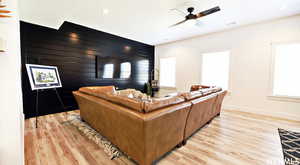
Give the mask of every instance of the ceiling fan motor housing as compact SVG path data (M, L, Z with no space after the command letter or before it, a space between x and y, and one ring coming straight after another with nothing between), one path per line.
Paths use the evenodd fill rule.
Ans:
M194 7L190 7L186 10L190 13L186 16L187 21L189 19L197 19L197 16L193 14L192 14L194 10Z
M186 10L191 14L192 14L194 10L194 7L190 7Z

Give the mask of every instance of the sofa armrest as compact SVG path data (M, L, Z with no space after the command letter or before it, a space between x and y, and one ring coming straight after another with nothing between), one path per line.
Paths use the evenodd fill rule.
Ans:
M173 148L184 140L184 134L187 116L191 106L191 102L186 102L179 104L168 107L155 111L151 113L145 113L144 118L145 126L144 124L145 138L145 150L146 163L144 164L149 164L149 161L157 159L166 153L172 150Z
M140 117L138 112L134 111L110 102L95 96L88 95L77 91L72 93L75 97L80 109L80 116L92 127L96 130L103 136L109 139L112 143L116 145L124 152L133 158L139 157L143 157L144 145L143 141L139 139L144 139L143 128L143 118Z

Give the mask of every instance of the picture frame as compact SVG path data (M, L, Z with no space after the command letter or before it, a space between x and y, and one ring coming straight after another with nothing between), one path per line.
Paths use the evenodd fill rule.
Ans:
M33 90L45 89L58 88L62 87L62 86L58 70L58 68L54 66L50 66L31 64L26 64L27 74L28 72L28 76L30 83L32 91Z

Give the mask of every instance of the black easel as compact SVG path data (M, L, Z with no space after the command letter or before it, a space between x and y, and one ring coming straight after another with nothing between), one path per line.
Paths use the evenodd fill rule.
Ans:
M38 128L38 113L39 115L38 107L39 109L38 104L38 100L39 88L38 90L37 88L36 103L36 128ZM56 88L53 88L55 91L59 101L62 107L64 112L65 112L65 106ZM41 89L39 90L43 91L43 89Z

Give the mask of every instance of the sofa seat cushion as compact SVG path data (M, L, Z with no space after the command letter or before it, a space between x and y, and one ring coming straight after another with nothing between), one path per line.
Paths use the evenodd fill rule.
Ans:
M171 97L156 98L152 98L144 101L144 108L143 108L146 113L149 112L156 110L160 108L161 108L173 105L184 102L185 101L184 97L180 96L169 96Z
M105 99L107 98L107 93L115 93L116 91L115 92L115 87L113 86L93 86L89 87L83 87L79 89L80 92L94 96L99 97Z

